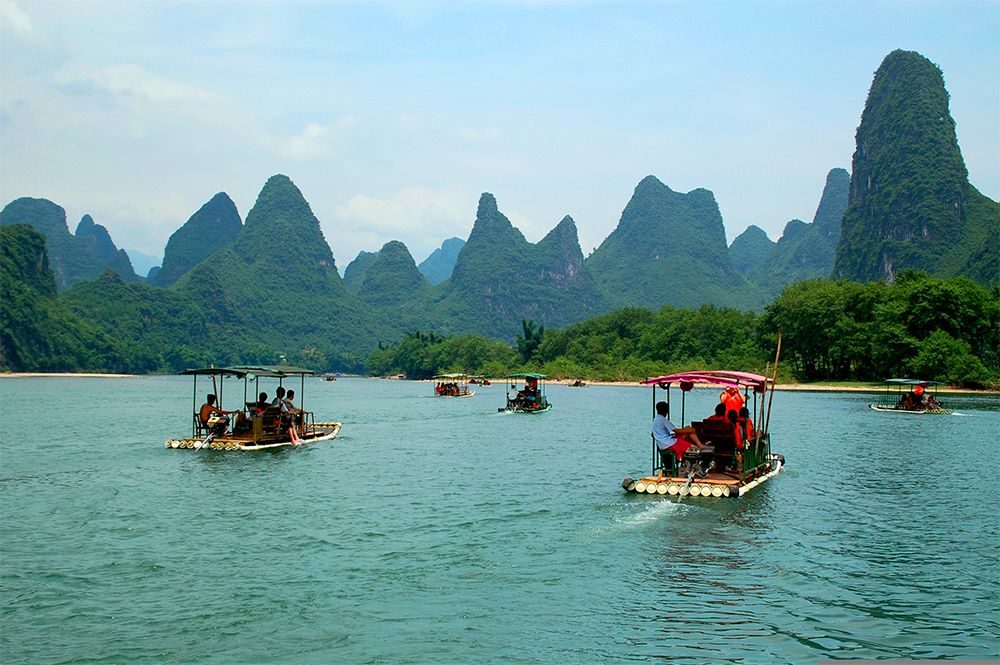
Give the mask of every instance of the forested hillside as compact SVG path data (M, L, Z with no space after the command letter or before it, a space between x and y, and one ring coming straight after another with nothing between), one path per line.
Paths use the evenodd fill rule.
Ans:
M887 55L875 75L857 132L848 209L843 218L842 233L836 256L834 276L861 281L890 280L907 268L922 270L938 276L967 275L984 283L1000 284L1000 205L986 198L972 186L958 145L955 122L949 112L948 95L940 68L918 53L898 50Z

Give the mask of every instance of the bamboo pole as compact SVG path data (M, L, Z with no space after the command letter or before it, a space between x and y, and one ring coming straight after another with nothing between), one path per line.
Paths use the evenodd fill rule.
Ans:
M779 331L778 345L777 343L776 355L773 370L771 385L771 393L768 400L767 408L767 412L764 430L764 435L767 436L769 432L769 422L771 413L771 409L773 401L774 389L780 355L782 340L782 336Z

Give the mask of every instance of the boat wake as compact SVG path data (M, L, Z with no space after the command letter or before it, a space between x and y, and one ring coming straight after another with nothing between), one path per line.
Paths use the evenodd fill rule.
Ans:
M687 509L687 507L664 497L664 499L643 505L639 511L621 517L616 520L616 526L628 530L644 526Z

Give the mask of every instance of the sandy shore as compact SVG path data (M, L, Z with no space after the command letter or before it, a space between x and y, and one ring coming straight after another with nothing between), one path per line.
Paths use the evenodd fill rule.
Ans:
M83 373L72 373L67 372L63 373L0 373L0 379L5 378L21 378L44 377L81 378L139 378L140 375L126 374Z

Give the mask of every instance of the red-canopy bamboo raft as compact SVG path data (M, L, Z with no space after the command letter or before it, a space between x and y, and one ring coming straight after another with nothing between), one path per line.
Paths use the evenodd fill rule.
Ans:
M784 463L783 456L772 453L769 426L771 400L764 398L773 396L774 378L745 372L720 370L684 372L648 379L641 384L652 386L654 411L657 400L657 388L666 392L666 403L670 404L671 387L676 383L681 392L680 424L684 428L686 395L696 384L724 387L723 396L741 403L737 398L742 390L742 402L751 414L749 427L744 422L734 425L727 421L710 419L690 422L701 442L711 444L700 450L692 446L679 461L671 452L668 456L669 467L664 465L654 439L652 445L652 475L636 479L627 476L621 486L629 493L676 496L740 497L776 475ZM752 394L753 408L748 408Z

